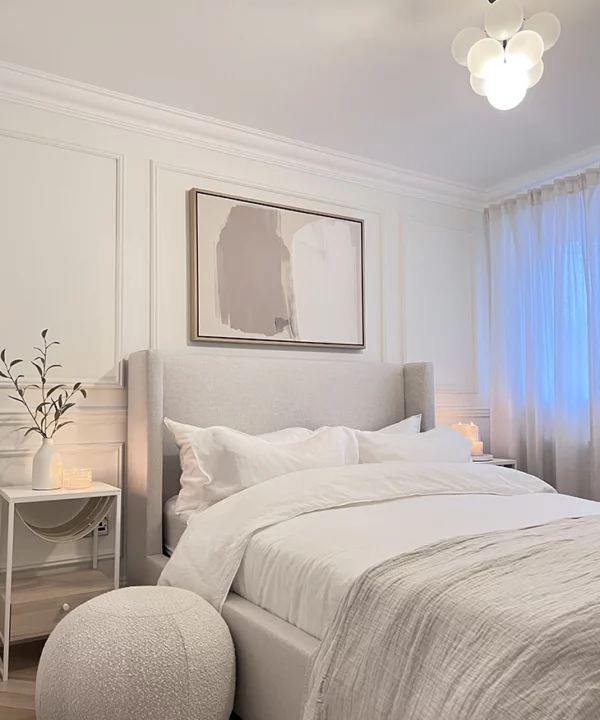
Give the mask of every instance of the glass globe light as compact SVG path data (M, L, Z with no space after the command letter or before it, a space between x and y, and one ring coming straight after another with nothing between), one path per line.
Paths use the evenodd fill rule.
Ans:
M491 38L485 38L475 43L468 54L467 63L468 68L472 74L481 79L488 79L495 69L504 63L504 52L503 45L499 42Z
M507 40L518 32L522 27L524 15L521 3L516 0L496 0L488 9L485 16L485 29L488 35L493 38L502 41Z
M506 111L514 108L520 104L526 96L528 82L527 73L513 66L505 63L494 71L490 77L486 82L486 94L491 105L496 109Z
M542 59L540 62L530 70L526 74L528 81L528 88L535 86L539 82L543 75L544 71L544 64Z
M540 62L544 51L544 43L541 36L538 33L531 30L523 30L514 35L508 42L506 48L506 63L524 72L531 69Z
M561 24L558 18L553 14L549 12L539 12L524 23L524 29L537 32L542 38L545 52L550 49L555 45L559 38L561 33Z
M486 85L487 81L479 78L471 74L470 79L471 88L479 95L483 96L487 96L487 92Z
M452 54L457 63L463 66L467 66L467 60L468 54L471 49L478 41L486 38L486 35L484 31L478 28L470 27L459 32L454 41L452 47Z

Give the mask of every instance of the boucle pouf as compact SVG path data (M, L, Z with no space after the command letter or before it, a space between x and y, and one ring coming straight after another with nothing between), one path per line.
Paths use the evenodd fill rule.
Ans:
M198 596L188 591L165 587L133 587L114 591L98 597L75 609L57 625L46 643L39 664L36 688L36 713L39 720L228 720L232 709L235 681L235 661L233 643L227 626L216 610Z

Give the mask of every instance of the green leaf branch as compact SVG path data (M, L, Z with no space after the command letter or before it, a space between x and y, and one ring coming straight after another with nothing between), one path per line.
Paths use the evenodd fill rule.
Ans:
M17 394L7 396L23 405L33 422L20 428L25 431L25 437L31 433L37 433L43 438L52 438L57 431L69 424L73 424L73 421L63 419L66 413L76 405L78 395L87 398L87 393L79 381L70 387L62 383L52 385L48 380L48 374L52 369L61 368L61 364L49 363L49 349L61 344L57 341L48 342L47 329L41 332L43 347L33 347L37 354L31 362L39 377L39 383L23 384L25 376L19 372L19 367L24 361L19 358L8 361L5 348L0 353L0 377L11 382ZM37 391L39 403L30 403L31 391Z

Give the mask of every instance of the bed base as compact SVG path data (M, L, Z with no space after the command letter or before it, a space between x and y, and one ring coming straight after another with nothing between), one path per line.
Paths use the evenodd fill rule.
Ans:
M306 673L310 659L319 646L319 640L234 593L230 593L221 613L230 630L234 643L236 655L236 693L234 710L240 720L298 720L300 716ZM148 558L146 584L155 585L169 557L162 555L155 555Z

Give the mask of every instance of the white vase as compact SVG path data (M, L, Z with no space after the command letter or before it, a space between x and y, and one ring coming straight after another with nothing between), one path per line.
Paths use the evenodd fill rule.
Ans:
M63 466L61 456L54 446L54 442L52 438L44 438L41 446L34 457L33 461L32 486L32 490L52 490L61 488L62 484Z

